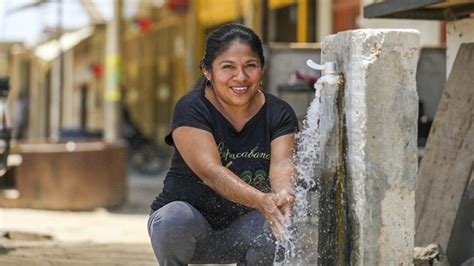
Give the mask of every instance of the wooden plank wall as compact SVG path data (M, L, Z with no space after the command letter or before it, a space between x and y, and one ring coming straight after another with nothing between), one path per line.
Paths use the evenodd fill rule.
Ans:
M125 88L124 99L134 121L147 137L151 137L158 143L163 145L163 139L169 128L173 108L176 101L190 89L190 84L186 83L187 77L185 52L191 44L186 41L186 20L181 17L171 16L156 22L151 32L130 33L125 35L124 50L124 82Z
M466 187L470 179L472 166L474 158L474 43L461 45L455 61L453 69L446 84L429 136L424 155L420 165L417 181L416 196L416 230L415 245L420 246L425 246L431 243L438 243L445 251L448 247L456 216Z

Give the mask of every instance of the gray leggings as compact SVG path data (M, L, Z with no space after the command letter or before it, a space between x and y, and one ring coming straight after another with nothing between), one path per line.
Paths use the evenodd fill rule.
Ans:
M237 265L272 265L275 253L275 239L263 216L255 210L237 219L226 229L219 231L213 230L201 213L188 203L180 201L175 201L164 206L151 214L148 223L148 231L153 249L160 266L212 263L216 264L225 263L237 263Z

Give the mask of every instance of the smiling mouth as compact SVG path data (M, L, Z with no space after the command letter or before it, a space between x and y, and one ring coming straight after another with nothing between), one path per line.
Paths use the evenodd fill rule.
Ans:
M236 93L239 94L247 92L249 90L249 86L233 86L229 87Z

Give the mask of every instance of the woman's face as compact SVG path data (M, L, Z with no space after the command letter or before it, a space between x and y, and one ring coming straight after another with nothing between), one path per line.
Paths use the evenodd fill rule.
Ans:
M255 98L254 96L257 94L262 76L262 70L261 63L258 56L247 44L235 41L212 62L212 84L216 95L220 101L228 105L235 106L243 106L250 105Z

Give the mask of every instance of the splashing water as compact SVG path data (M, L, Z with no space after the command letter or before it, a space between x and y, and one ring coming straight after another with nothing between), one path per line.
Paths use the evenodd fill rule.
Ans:
M297 151L294 157L296 167L297 179L297 184L295 190L295 202L293 210L292 220L286 231L284 238L278 244L280 247L278 256L280 261L274 265L307 265L316 261L318 256L317 249L317 242L318 230L317 223L319 211L317 209L319 183L320 173L325 166L326 158L326 150L329 145L337 124L336 100L337 88L328 88L328 86L322 86L322 88L318 88L314 99L309 107L301 130L297 136Z

